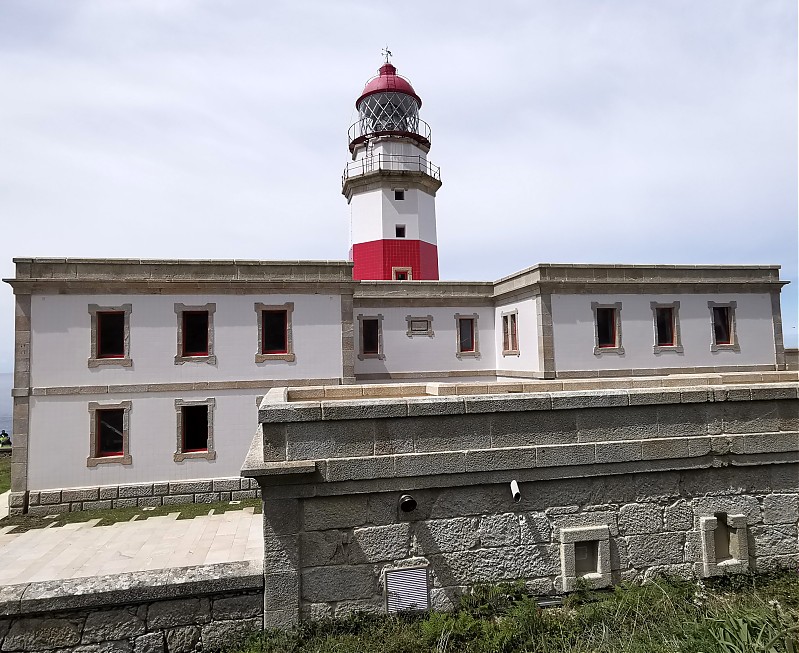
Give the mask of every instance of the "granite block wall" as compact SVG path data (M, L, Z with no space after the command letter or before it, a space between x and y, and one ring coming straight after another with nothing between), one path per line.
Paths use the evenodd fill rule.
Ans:
M273 505L265 523L271 552L266 558L266 610L278 604L292 607L285 594L288 586L303 619L343 615L355 610L382 611L384 603L382 571L389 567L429 565L431 572L431 597L434 608L449 609L468 587L477 583L522 580L535 595L555 594L565 589L561 553L564 529L606 525L608 531L611 582L644 580L661 571L688 578L703 576L699 518L721 512L746 515L750 569L758 571L799 566L799 465L788 465L661 472L523 483L521 502L513 503L508 485L498 484L412 491L419 507L409 514L399 511L395 492L285 500ZM284 623L289 614L267 612L267 622Z
M262 567L259 563L228 563L198 567L123 574L111 576L32 583L3 587L0 596L0 649L7 652L120 653L188 653L201 650L206 653L226 648L263 628L263 584Z

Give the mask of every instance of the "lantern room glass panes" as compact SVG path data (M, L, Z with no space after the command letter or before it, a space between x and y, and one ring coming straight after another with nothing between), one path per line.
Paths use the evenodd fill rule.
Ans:
M374 94L365 98L359 105L359 115L361 122L361 132L365 134L385 132L395 132L418 133L419 125L418 106L416 100L411 96L404 93L387 92Z

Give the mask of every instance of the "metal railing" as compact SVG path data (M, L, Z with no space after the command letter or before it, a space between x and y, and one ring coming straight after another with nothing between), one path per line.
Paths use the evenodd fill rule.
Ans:
M431 135L431 130L428 123L414 116L399 120L362 119L352 125L347 132L351 146L362 142L371 136L394 135L406 136L422 142L429 146Z
M440 168L418 155L397 155L381 153L369 156L350 163L345 168L342 177L342 184L349 178L364 175L379 171L405 171L420 172L440 181Z

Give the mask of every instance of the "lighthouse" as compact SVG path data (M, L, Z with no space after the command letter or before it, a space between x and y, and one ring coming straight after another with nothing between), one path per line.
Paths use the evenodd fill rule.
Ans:
M355 280L439 280L436 231L435 195L441 184L440 169L428 160L431 141L430 126L418 116L422 101L408 80L398 75L395 67L389 60L390 52L386 51L386 59L377 76L368 81L356 103L359 118L348 131L351 160L344 170L342 191L350 206L351 212L353 276Z

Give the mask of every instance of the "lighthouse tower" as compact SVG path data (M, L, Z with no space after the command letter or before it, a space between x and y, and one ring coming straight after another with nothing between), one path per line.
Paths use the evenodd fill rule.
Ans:
M379 68L379 75L368 82L356 103L358 121L349 128L349 147L352 160L345 169L343 177L343 193L351 207L353 278L358 280L438 280L438 273L435 206L435 195L441 184L439 168L428 161L431 134L429 125L418 117L422 101L408 81L397 75L397 70L388 60Z

